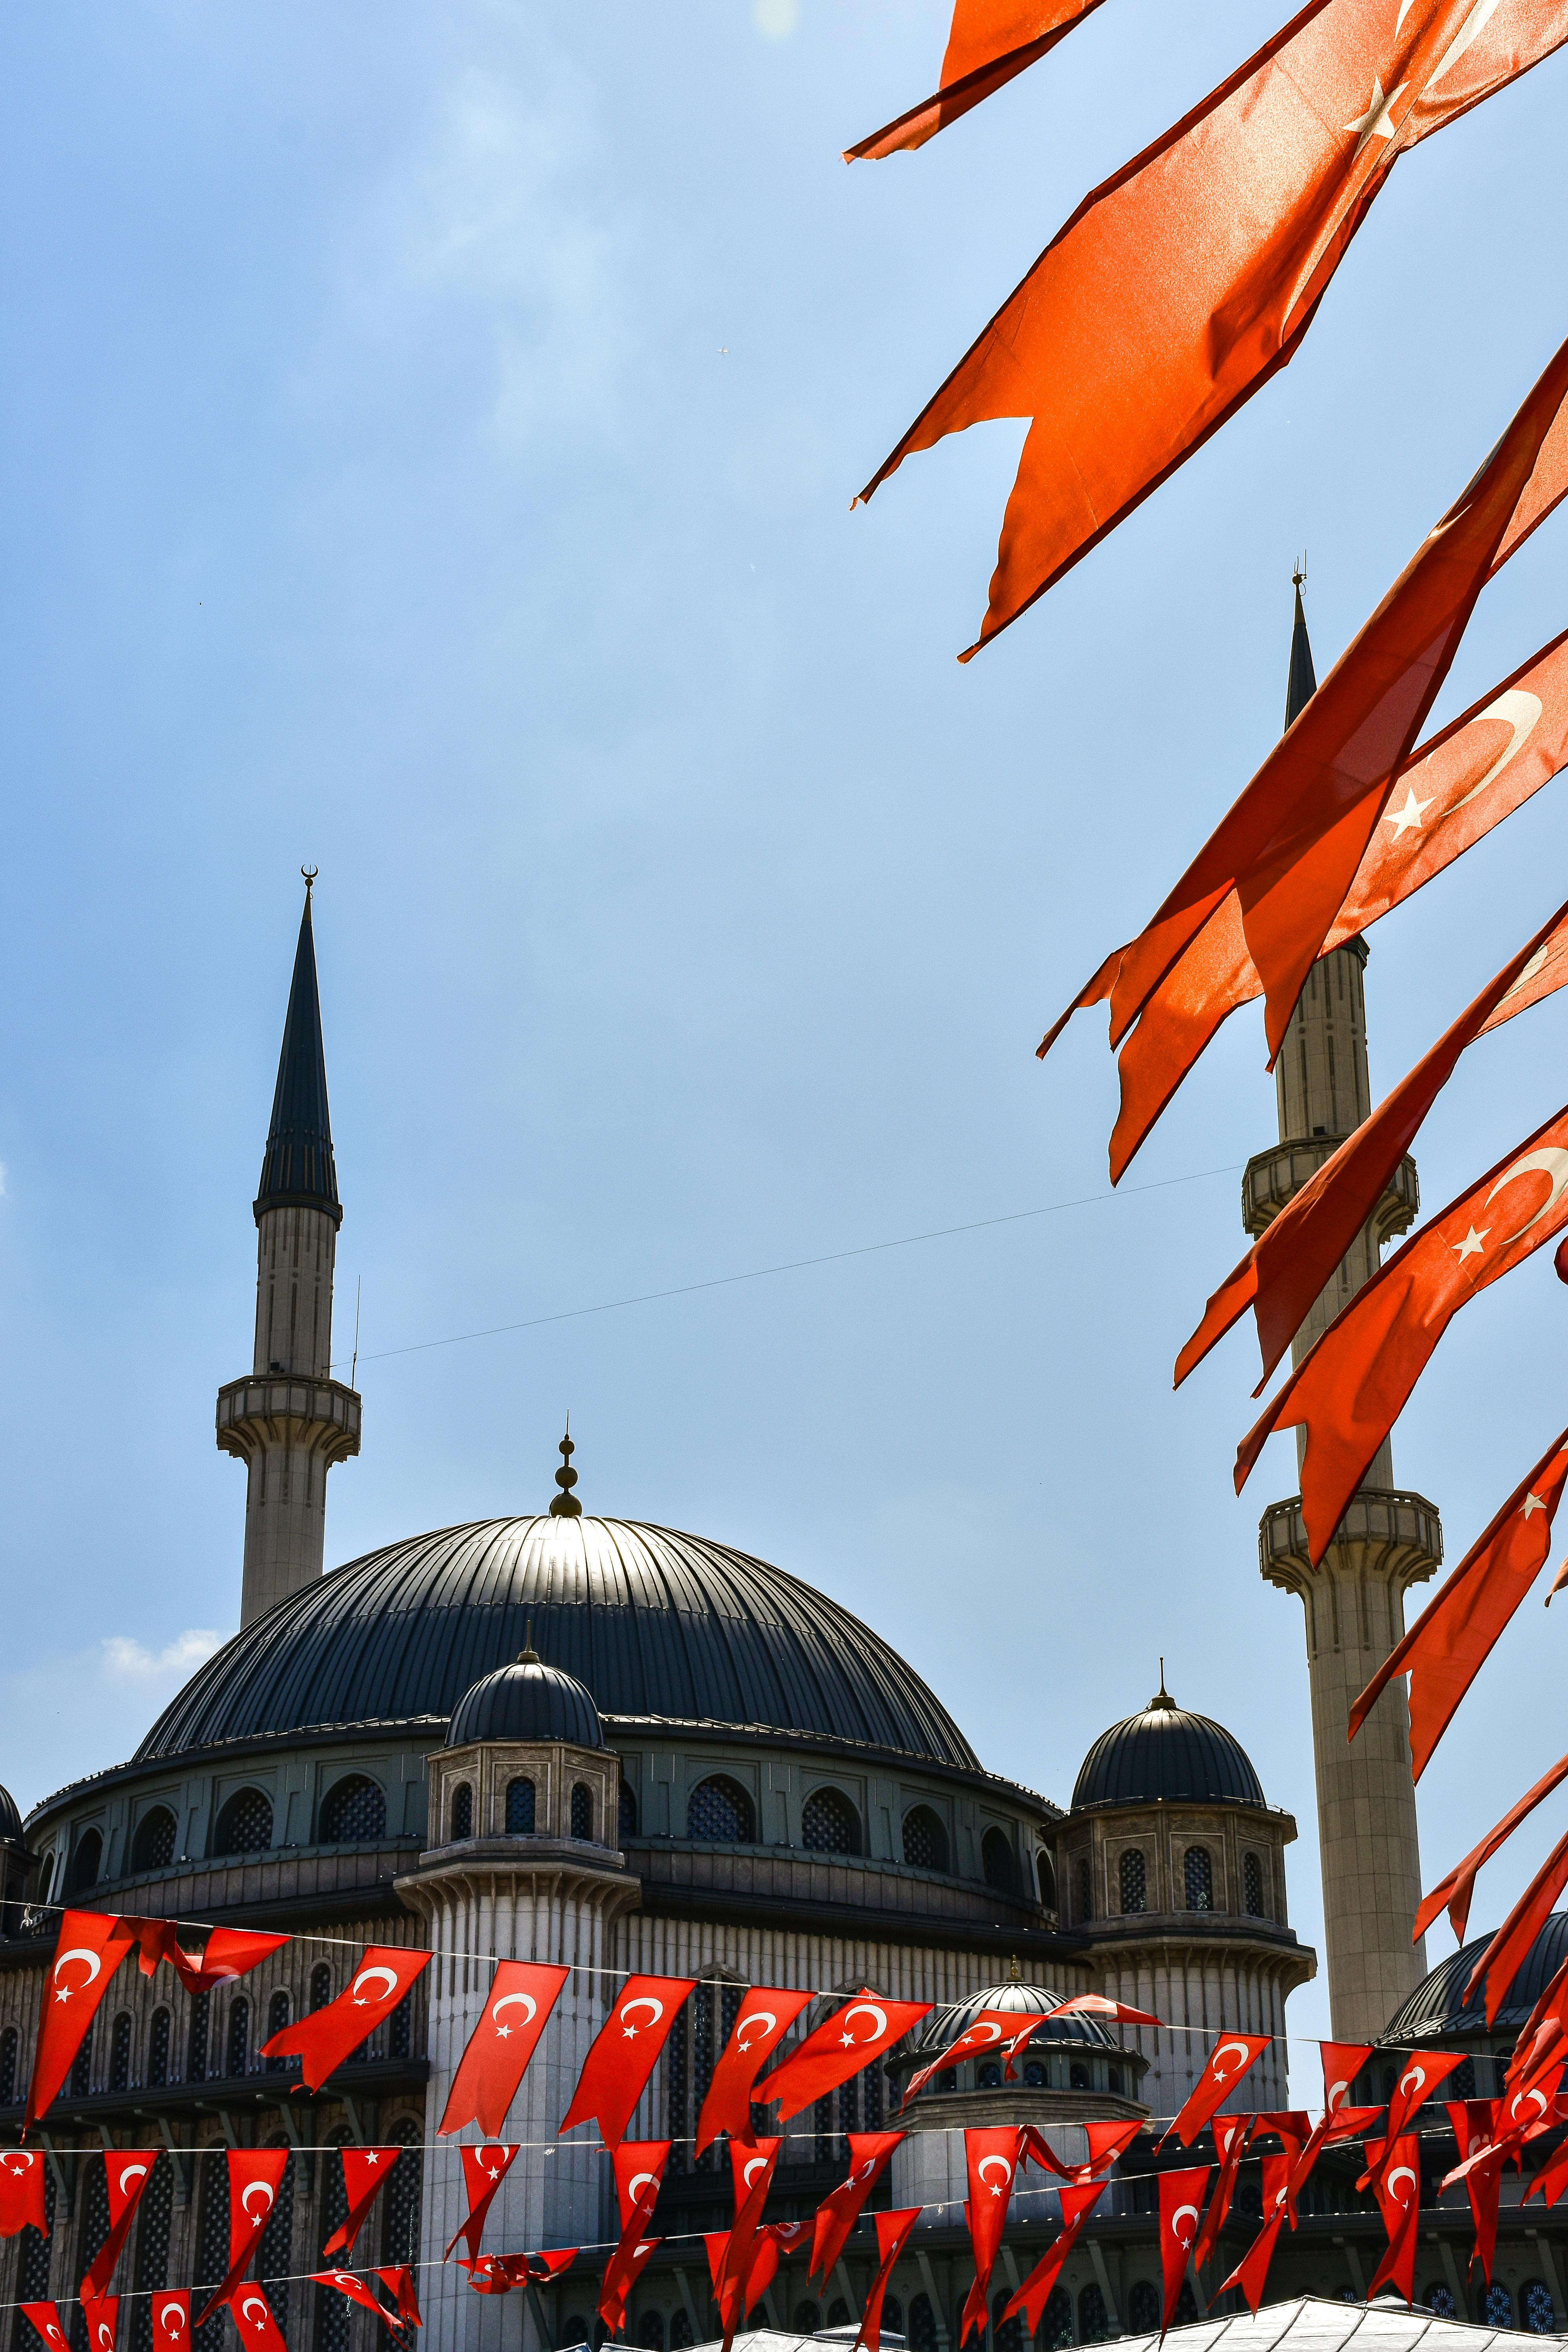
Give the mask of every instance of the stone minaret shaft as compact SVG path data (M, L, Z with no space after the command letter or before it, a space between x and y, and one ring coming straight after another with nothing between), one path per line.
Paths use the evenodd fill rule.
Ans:
M1331 2031L1338 2040L1372 2042L1426 1971L1424 1947L1411 1939L1421 1882L1404 1681L1388 1689L1353 1744L1346 1739L1350 1706L1403 1633L1405 1589L1433 1574L1442 1557L1438 1514L1423 1497L1395 1491L1388 1444L1372 1464L1319 1570L1310 1570L1299 1496L1270 1507L1259 1526L1260 1569L1266 1580L1302 1598L1308 1649ZM1243 1184L1243 1223L1255 1237L1372 1109L1363 983L1367 950L1359 939L1319 960L1310 975L1276 1065L1279 1145L1249 1162ZM1293 1344L1296 1362L1379 1265L1381 1244L1409 1227L1419 1203L1415 1165L1407 1157ZM1286 718L1289 728L1316 688L1298 580Z
M221 1388L217 1400L216 1443L246 1464L248 1472L241 1612L242 1626L322 1573L326 1474L331 1465L360 1451L361 1402L355 1391L330 1377L335 1237L342 1220L331 1135L309 885L294 967L269 1132L254 1213L259 1241L253 1373Z

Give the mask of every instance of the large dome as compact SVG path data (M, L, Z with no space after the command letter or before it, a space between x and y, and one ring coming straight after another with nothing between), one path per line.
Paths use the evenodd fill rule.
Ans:
M1484 1988L1468 2003L1463 1991L1473 1969L1492 1938L1489 1934L1472 1940L1433 1968L1384 2029L1382 2042L1406 2046L1449 2036L1487 2035ZM1520 2032L1550 1980L1568 1956L1568 1913L1554 1913L1546 1919L1515 1979L1489 2032L1503 2037Z
M1072 1799L1072 1808L1096 1804L1164 1801L1226 1801L1263 1807L1267 1801L1253 1765L1236 1738L1213 1720L1178 1707L1165 1691L1162 1687L1144 1710L1108 1729L1091 1747L1079 1770Z
M384 1548L324 1576L243 1629L200 1668L141 1743L136 1761L153 1761L219 1743L346 1726L444 1725L479 1678L516 1660L531 1621L533 1644L544 1658L584 1685L604 1717L712 1723L824 1737L974 1770L979 1762L949 1714L897 1653L841 1606L775 1567L719 1544L658 1527L586 1517L502 1518L443 1529Z

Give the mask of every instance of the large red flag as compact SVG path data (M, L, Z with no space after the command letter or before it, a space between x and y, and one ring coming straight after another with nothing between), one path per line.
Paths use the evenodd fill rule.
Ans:
M1537 62L1568 36L1563 0L1526 0L1490 24L1471 0L1415 0L1397 15L1381 0L1313 0L1190 114L1085 199L860 494L867 499L906 457L975 423L1012 416L1029 419L978 645L989 641L1086 553L1292 356L1340 260L1399 155Z
M1031 2338L1038 2333L1049 2294L1089 2212L1109 2184L1107 2180L1065 2185L1058 2191L1064 2226L1041 2260L1034 2266L1006 2306L1003 2315L1005 2321L1020 2313L1026 2314Z
M1370 2141L1365 2147L1367 2168L1356 2184L1363 2190L1370 2184L1377 2194L1384 2173L1396 2161L1403 2161L1404 2137L1420 2107L1463 2061L1465 2053L1426 2051L1408 2058L1388 2105L1388 2117L1384 2138L1376 2151Z
M862 2345L870 2352L879 2352L881 2319L885 2296L893 2273L923 2208L919 2207L878 2212L874 2217L879 2259L879 2266L867 2295L859 2327L852 2352L858 2352Z
M110 2226L109 2233L82 2279L80 2290L83 2298L103 2295L130 2231L142 2194L161 2154L160 2150L106 2150L104 2158Z
M621 2223L621 2237L605 2268L597 2310L613 2336L625 2326L626 2295L652 2250L644 2250L672 2142L668 2140L639 2142L622 2140L614 2152L613 2161Z
M884 2055L917 2021L929 2013L932 2004L883 2000L866 1991L845 2004L774 2067L755 2088L758 2103L781 2102L781 2121L786 2121Z
M44 2116L63 2084L91 2021L134 1939L132 1928L119 1917L82 1911L64 1910L55 1953L46 1982L46 1993L24 2116L23 2133Z
M937 91L843 152L845 161L878 159L919 147L1041 58L1100 5L1100 0L956 0Z
M152 1976L162 1959L171 1964L184 1989L193 1996L246 1974L290 1940L289 1937L221 1927L210 1931L199 1954L189 1953L179 1942L174 1922L136 1917L127 1923L135 1929L139 1948L139 1964L142 1974Z
M1159 2237L1163 2288L1161 2335L1162 2341L1170 2326L1194 2242L1211 2168L1205 2167L1163 2171L1158 2177Z
M1009 2065L1017 2050L1047 2021L1044 2012L1021 2021L1016 2011L982 2011L955 2040L931 2061L911 2074L905 2085L900 2105L906 2108L933 2077L979 2051L1000 2052L1005 2042Z
M285 2340L266 2296L257 2285L236 2288L226 2303L241 2343L254 2347L254 2352L288 2352Z
M849 2169L847 2177L817 2207L814 2220L813 2244L807 2276L830 2276L869 2195L905 2134L894 2132L848 2135Z
M364 1949L348 1989L334 2000L275 2034L259 2048L262 2056L297 2055L301 2059L303 2085L313 2093L394 2010L430 1962L432 1953L399 1947L372 1945Z
M1491 1858L1527 1815L1568 1777L1568 1756L1559 1760L1509 1811L1474 1849L1424 1897L1416 1914L1414 1934L1419 1937L1443 1910L1447 1908L1458 1940L1463 1944L1475 1883L1480 1868Z
M452 2134L472 2121L487 2137L498 2137L526 2069L570 1972L567 1967L505 1960L499 1962L482 2015L473 2031L456 2070L437 2135Z
M314 2283L335 2289L348 2300L374 2313L394 2337L400 2334L401 2321L398 2315L389 2312L365 2279L350 2271L339 2269L306 2275Z
M1395 2139L1391 2133L1380 2155L1373 2183L1390 2243L1367 2290L1368 2304L1384 2284L1393 2284L1409 2305L1413 2305L1414 2267L1420 2206L1419 2143L1415 2133ZM1366 2150L1370 2160L1373 2155L1371 2143Z
M15 2148L0 2149L0 2237L13 2236L30 2224L45 2238L49 2234L47 2215L44 2158L38 2152Z
M1272 2037L1235 2033L1220 2038L1179 2112L1163 2136L1160 2145L1173 2136L1186 2147L1206 2127L1234 2084L1246 2074L1270 2043Z
M721 2313L729 2314L723 2329L726 2348L732 2336L740 2290L750 2280L761 2217L772 2182L783 2139L775 2137L751 2141L730 2141L735 2217L727 2237L724 2258L714 2287Z
M1257 2237L1241 2262L1222 2284L1218 2293L1239 2287L1254 2315L1258 2308L1276 2242L1288 2216L1285 2194L1279 2192Z
M636 1975L626 1979L608 2019L589 2051L561 2130L565 2131L583 2122L596 2120L605 2144L612 2148L620 2141L680 2009L698 1979Z
M56 2305L52 2302L24 2303L18 2305L51 2352L67 2352L67 2340Z
M1568 1478L1568 1433L1565 1429L1517 1486L1351 1707L1348 1735L1353 1739L1386 1685L1408 1672L1412 1778L1418 1780L1469 1685L1549 1557L1553 1519ZM1455 1917L1456 1935L1464 1941L1464 1920ZM1418 1919L1417 1936L1427 1924Z
M989 2324L988 2294L991 2274L1001 2242L1025 2135L1022 2126L966 2128L964 2141L969 2193L966 2212L976 2273L960 2315L960 2345L976 2329L984 2336Z
M198 2331L215 2311L229 2300L241 2281L269 2224L290 2151L286 2147L257 2149L230 2148L226 2153L229 2193L229 2263L226 2276L194 2323Z
M1176 1359L1173 1384L1178 1387L1249 1305L1253 1309L1263 1361L1259 1393L1374 1209L1464 1050L1479 1037L1528 970L1538 977L1542 957L1552 961L1562 980L1568 980L1568 904L1563 906L1522 945L1377 1108L1343 1141L1276 1215L1208 1303L1203 1319Z
M1566 1833L1548 1856L1480 1957L1467 1983L1463 1998L1468 2003L1484 1980L1486 1987L1486 2015L1489 2030L1552 1906L1568 1880L1568 1837Z
M733 2029L715 2068L699 2120L695 2150L700 2156L721 2132L737 2140L749 2141L753 2137L751 2116L752 2088L761 2067L775 2054L779 2042L814 1997L812 1991L766 1987L751 1988L743 1998Z
M478 2256L485 2220L500 2183L520 2152L520 2144L505 2145L487 2143L478 2147L463 2147L460 2151L468 2202L468 2213L444 2252L443 2262L449 2259L459 2242L467 2242L469 2261Z
M1352 1494L1397 1418L1453 1316L1484 1288L1520 1264L1568 1223L1568 1112L1561 1109L1400 1246L1341 1312L1284 1384L1238 1449L1235 1483L1238 1494L1270 1433L1301 1424L1309 1433L1300 1486L1311 1564L1321 1563Z
M190 2290L160 2290L152 2295L152 2334L155 2352L187 2352L190 2335Z
M1471 2267L1479 2261L1486 2279L1489 2284L1494 2256L1503 2161L1500 2155L1495 2163L1479 2167L1464 2177L1476 2234ZM1491 2146L1497 2131L1497 2103L1489 2099L1447 2103L1446 2107L1461 2160L1482 2154ZM1527 2187L1524 2202L1531 2192Z
M1229 2210L1241 2158L1255 2119L1251 2115L1226 2116L1216 2112L1212 2120L1215 2147L1219 2164L1217 2179L1203 2219L1201 2229L1191 2249L1194 2269L1201 2272L1214 2257Z
M341 2151L347 2218L330 2236L321 2251L324 2261L335 2253L350 2254L359 2231L402 2151L396 2147L343 2147Z
M89 2352L114 2352L117 2342L119 2295L82 2293L81 2303Z

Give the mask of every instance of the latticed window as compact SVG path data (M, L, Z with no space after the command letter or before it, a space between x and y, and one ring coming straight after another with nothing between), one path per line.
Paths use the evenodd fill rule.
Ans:
M861 2078L862 2085L864 2127L868 2132L882 2129L884 2104L884 2078L880 2062L874 2062Z
M1472 2057L1466 2055L1454 2070L1449 2079L1454 2100L1468 2100L1477 2096L1475 2063Z
M1173 2324L1181 2326L1195 2324L1198 2316L1195 2299L1190 2278L1184 2280L1176 2300Z
M689 2166L691 2126L688 2093L689 2032L688 2018L690 2002L679 2008L666 2044L664 2063L666 2090L666 2130L672 2142L667 2169L671 2174L684 2172Z
M292 2246L294 2214L294 2166L292 2157L289 2158L267 2227L263 2233L254 2273L280 2327L286 2320L289 2276L292 2270ZM265 2144L273 2148L288 2145L285 2138L275 2137Z
M1089 2066L1081 2061L1074 2061L1068 2066L1068 2086L1074 2090L1088 2090L1091 2088L1091 2078Z
M210 2029L211 1993L205 1990L193 1999L188 2037L185 2079L190 2083L204 2082L207 2076Z
M666 2337L663 2315L654 2309L644 2314L638 2324L637 2341L644 2352L665 2352Z
M335 2289L320 2285L315 2289L316 2298L313 2335L313 2352L348 2352L353 2305ZM347 2221L348 2202L342 2162L332 2163L330 2157L324 2169L324 2182L320 2200L320 2223L322 2243ZM333 2135L334 2143L341 2147L348 2135L342 2133Z
M620 1839L634 1838L637 1835L637 1811L636 1795L624 1780L619 1786L617 1800L617 1834Z
M1425 2298L1426 2305L1436 2316L1447 2319L1458 2317L1456 2299L1450 2288L1444 2284L1435 2284L1429 2289Z
M50 2276L50 2237L41 2236L31 2224L25 2226L20 2234L15 2289L17 2301L40 2301L48 2297ZM25 2313L18 2307L14 2311L11 2338L11 2352L32 2352L40 2340ZM46 2222L52 2231L56 2216L56 2189L52 2172L47 2172L44 2189Z
M908 2341L911 2352L937 2352L938 2337L933 2310L929 2297L922 2292L915 2295L911 2302L909 2316Z
M992 2343L995 2352L1026 2352L1028 2338L1022 2315L1016 2315L1010 2318L1003 2317L1011 2296L1009 2288L1004 2287L995 2294L993 2299Z
M238 1791L226 1801L219 1815L214 1851L218 1856L268 1851L272 1843L272 1805L262 1790L248 1787Z
M268 2010L267 2040L286 2030L290 2021L290 1998L287 1990L279 1990L271 1996ZM285 2056L273 2055L264 2061L268 2073L283 2073L298 2063Z
M982 1841L982 1859L984 1876L987 1885L1000 1891L1013 1893L1016 1891L1017 1873L1016 1853L1011 1841L1001 1829L994 1827L986 1831Z
M505 1809L505 1826L508 1835L531 1835L535 1829L535 1783L528 1776L517 1776L509 1781L506 1791Z
M248 2071L250 2046L250 2011L248 2000L244 1995L236 1995L231 2000L228 2011L226 2041L226 2074L231 2077L242 2076Z
M1159 2329L1162 2314L1162 2303L1159 2292L1152 2283L1146 2280L1138 2280L1131 2288L1128 2305L1128 2321L1130 2332L1135 2335L1153 2333Z
M174 2167L172 2161L155 2165L147 2179L138 2208L134 2274L134 2299L131 2306L130 2352L153 2352L152 2294L167 2285L173 2203Z
M103 2245L110 2228L106 2167L94 2164L85 2167L86 2185L82 2200L77 2253L81 2267L85 2272ZM89 2338L83 2308L79 2301L73 2305L70 2325L72 2345L78 2352L88 2352Z
M983 2089L996 2089L1001 2087L1003 2083L1003 2071L1000 2062L987 2061L980 2063L976 2070L976 2085Z
M1023 2071L1023 2080L1027 2087L1045 2087L1048 2085L1049 2077L1047 2063L1037 2060L1026 2062Z
M450 1837L453 1842L463 1842L473 1835L473 1792L470 1785L465 1781L458 1784L451 1797L450 1809Z
M169 2081L172 2026L171 2013L167 2008L160 2007L154 2011L151 2021L149 2035L147 2076L150 2086L164 2086Z
M95 2020L89 2021L72 2066L69 2080L69 2091L72 2097L80 2099L90 2093Z
M690 2113L699 2118L710 2085L716 2054L713 2030L713 1988L700 1984L689 2005L692 2019L690 2081ZM713 2168L716 2150L711 2145L696 2158L697 2168L705 2171Z
M151 1810L138 1825L132 1848L132 1869L137 1874L167 1869L174 1862L176 1826L174 1813L165 1807L158 1806Z
M377 1841L384 1836L386 1828L386 1803L384 1792L376 1781L365 1775L352 1775L335 1783L321 1809L321 1839L327 1843Z
M812 2111L815 2133L814 2158L819 2165L830 2161L833 2154L834 2110L832 2095L827 2094L816 2101Z
M73 1892L82 1892L95 1885L100 1875L102 1847L101 1836L96 1829L89 1829L80 1838L72 1855L68 1875L69 1889Z
M1075 1903L1075 1920L1081 1921L1090 1918L1092 1911L1092 1884L1089 1862L1087 1857L1080 1857L1076 1863L1074 1883Z
M1043 1847L1038 1849L1036 1857L1037 1878L1039 1900L1046 1908L1054 1910L1058 1901L1055 1866L1049 1851Z
M9 2027L0 2036L0 2105L9 2105L16 2102L19 2035L16 2027Z
M1510 2328L1513 2323L1512 2304L1509 2290L1500 2281L1493 2281L1486 2291L1482 2309L1482 2315L1485 2325L1494 2328Z
M903 1860L910 1865L936 1872L946 1872L949 1866L947 1836L943 1824L932 1809L923 1805L913 1808L905 1815L902 1825Z
M132 2021L130 2012L121 2011L115 2018L111 2032L109 2089L112 2092L123 2092L131 2087L131 2072Z
M1061 2352L1075 2343L1071 2296L1065 2287L1058 2285L1047 2299L1039 2339L1046 2352Z
M858 2128L857 2105L858 2079L853 2077L839 2087L837 2095L837 2126L840 2136L847 2136Z
M1254 1917L1266 1916L1262 1865L1257 1853L1249 1853L1244 1856L1242 1869L1244 1907L1247 1916Z
M410 2120L398 2125L391 2137L402 2146L383 2196L383 2233L382 2260L387 2263L416 2263L419 2258L420 2221L423 2174L422 2130L418 2124Z
M752 1804L749 1794L732 1779L721 1775L703 1780L691 1793L687 1806L688 1834L692 1840L723 1843L755 1843L755 1826Z
M207 2290L199 2304L193 2294L193 2315L223 2281L228 2267L229 2231L229 2191L226 2164L222 2150L214 2148L198 2159L200 2191L196 2235L195 2288ZM225 2352L225 2320L222 2307L193 2337L196 2352Z
M310 1992L310 2006L312 2014L328 2006L332 1998L332 1981L331 1965L321 1961L311 1971Z
M669 2330L669 2352L685 2352L694 2342L694 2334L690 2321L683 2308L676 2311L671 2319Z
M1535 2279L1526 2283L1520 2294L1521 2315L1524 2327L1530 2332L1545 2335L1554 2332L1556 2322L1553 2297L1542 2280Z
M1125 1850L1120 1857L1119 1870L1121 1909L1123 1914L1144 1912L1147 1906L1147 1871L1145 1855L1141 1849Z
M1184 1879L1186 1906L1189 1911L1210 1912L1214 1909L1212 1857L1206 1848L1194 1847L1187 1850L1184 1863Z
M1108 2339L1109 2328L1106 2307L1102 2293L1097 2283L1091 2282L1079 2292L1078 2311L1079 2341L1084 2344L1099 2344Z
M573 1786L570 1803L570 1832L574 1839L591 1840L594 1835L594 1809L592 1794L586 1783L579 1782Z
M897 2334L904 2334L904 2322L902 2305L898 2298L889 2294L884 2297L882 2317L884 2326L890 2331Z
M816 2334L822 2327L822 2315L820 2306L814 2301L806 2300L796 2305L792 2316L792 2325L797 2333L806 2335Z
M416 1990L412 1985L393 2011L386 2024L386 2050L389 2058L407 2058L413 2054L413 2006Z
M814 1790L804 1804L802 1817L802 1843L808 1850L837 1853L858 1854L861 1847L858 1819L854 1807L841 1791L829 1787Z

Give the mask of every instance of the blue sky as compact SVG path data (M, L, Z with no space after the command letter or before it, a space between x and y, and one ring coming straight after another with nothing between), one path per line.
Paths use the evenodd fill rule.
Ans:
M1032 1046L1086 973L1149 912L1279 728L1294 556L1304 547L1320 674L1480 460L1561 336L1563 58L1401 163L1290 369L1037 609L966 668L1022 427L987 426L910 464L863 513L848 499L1077 200L1274 29L1259 0L1183 11L1112 0L1048 60L917 156L845 170L837 151L931 87L946 12L932 5L454 5L12 11L0 33L5 70L5 924L8 1048L0 1076L5 1616L0 1775L24 1802L122 1756L237 1604L243 1474L212 1444L213 1392L248 1364L258 1171L301 886L312 862L341 1185L339 1346L361 1282L364 1454L331 1476L329 1559L445 1522L542 1507L568 1406L587 1507L690 1528L773 1558L860 1611L930 1678L990 1764L1066 1802L1083 1749L1156 1684L1234 1727L1302 1832L1291 1860L1295 1924L1311 1938L1320 1912L1300 1610L1258 1579L1258 1512L1296 1482L1279 1441L1238 1504L1228 1475L1257 1370L1243 1329L1173 1399L1173 1354L1239 1250L1239 1168L1275 1131L1258 1012L1233 1020L1111 1201L661 1302L413 1353L414 1343L1102 1193L1115 1077L1096 1014L1040 1067ZM1395 1434L1398 1476L1441 1505L1453 1559L1560 1426L1565 1298L1544 1254L1461 1318ZM1556 785L1374 938L1367 999L1380 1093L1562 898L1567 791ZM1555 1755L1562 1626L1529 1603L1422 1784L1429 1880ZM1468 1056L1418 1148L1425 1198L1436 1206L1561 1101L1568 1007L1547 1006ZM1451 715L1563 625L1561 517L1484 597L1437 716ZM1483 1879L1476 1919L1490 1922L1562 1824L1553 1811ZM1292 2004L1301 2032L1321 2030L1321 1984Z

